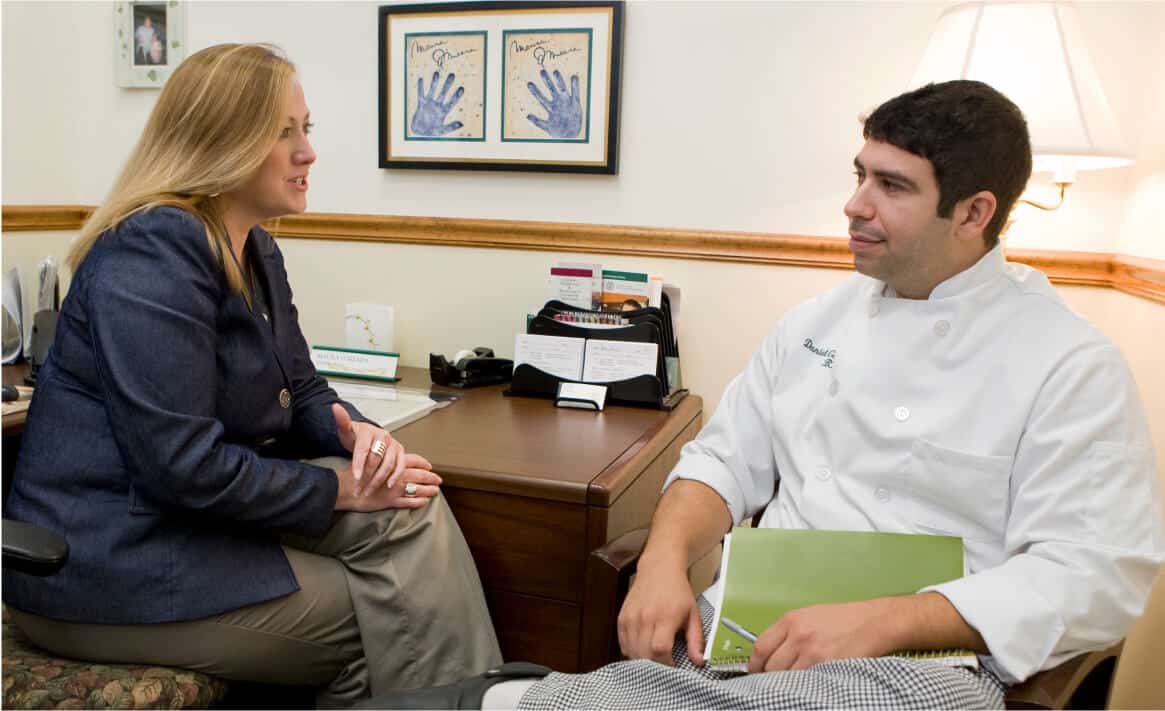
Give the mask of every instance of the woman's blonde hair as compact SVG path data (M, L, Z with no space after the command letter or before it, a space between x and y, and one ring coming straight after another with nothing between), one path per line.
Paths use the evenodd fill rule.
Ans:
M85 222L66 259L74 272L100 235L137 211L159 206L176 206L189 212L202 220L212 249L218 255L232 289L249 297L238 260L234 259L217 195L240 188L259 169L278 139L284 119L282 115L295 69L279 48L264 44L220 44L201 50L185 60L165 84L143 132L106 200Z

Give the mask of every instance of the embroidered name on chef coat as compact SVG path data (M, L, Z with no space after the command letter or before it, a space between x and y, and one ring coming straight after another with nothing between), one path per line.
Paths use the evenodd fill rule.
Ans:
M812 338L806 338L803 342L803 346L813 353L824 358L822 363L822 367L831 368L836 357L836 349L825 348L817 347Z

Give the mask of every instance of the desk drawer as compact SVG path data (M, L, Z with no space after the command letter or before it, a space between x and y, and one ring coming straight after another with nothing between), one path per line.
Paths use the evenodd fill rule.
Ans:
M504 661L528 661L548 666L556 671L567 672L579 672L579 654L581 623L581 606L543 598L486 589L486 597Z
M488 590L507 591L581 604L585 575L586 545L586 506L485 492L444 487L444 493L470 547L484 588Z

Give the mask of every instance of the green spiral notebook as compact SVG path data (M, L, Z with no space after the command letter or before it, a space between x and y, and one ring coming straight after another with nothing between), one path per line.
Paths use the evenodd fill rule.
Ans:
M711 600L717 611L704 655L713 670L746 672L754 638L788 611L816 604L852 602L893 595L912 594L925 587L964 576L963 545L958 537L868 532L738 528L725 538L720 571L720 600ZM903 652L904 656L927 658L957 666L978 667L978 657L970 650L941 650L922 652Z

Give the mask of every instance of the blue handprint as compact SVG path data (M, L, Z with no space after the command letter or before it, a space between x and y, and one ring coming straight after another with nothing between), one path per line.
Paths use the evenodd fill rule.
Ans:
M546 69L541 69L540 76L551 94L549 100L532 81L527 83L528 89L548 113L548 117L543 119L532 114L527 115L528 120L551 136L558 138L577 138L582 130L582 111L579 88L579 78L577 74L571 76L571 90L569 94L562 76L558 70L553 72L554 82Z
M455 73L449 73L438 96L434 100L433 96L439 77L439 71L434 71L428 94L425 93L423 78L418 78L417 107L411 121L411 131L414 135L429 136L442 136L462 128L463 124L460 120L445 125L445 119L453 107L464 94L464 87L459 86L447 103L444 99L455 81Z

